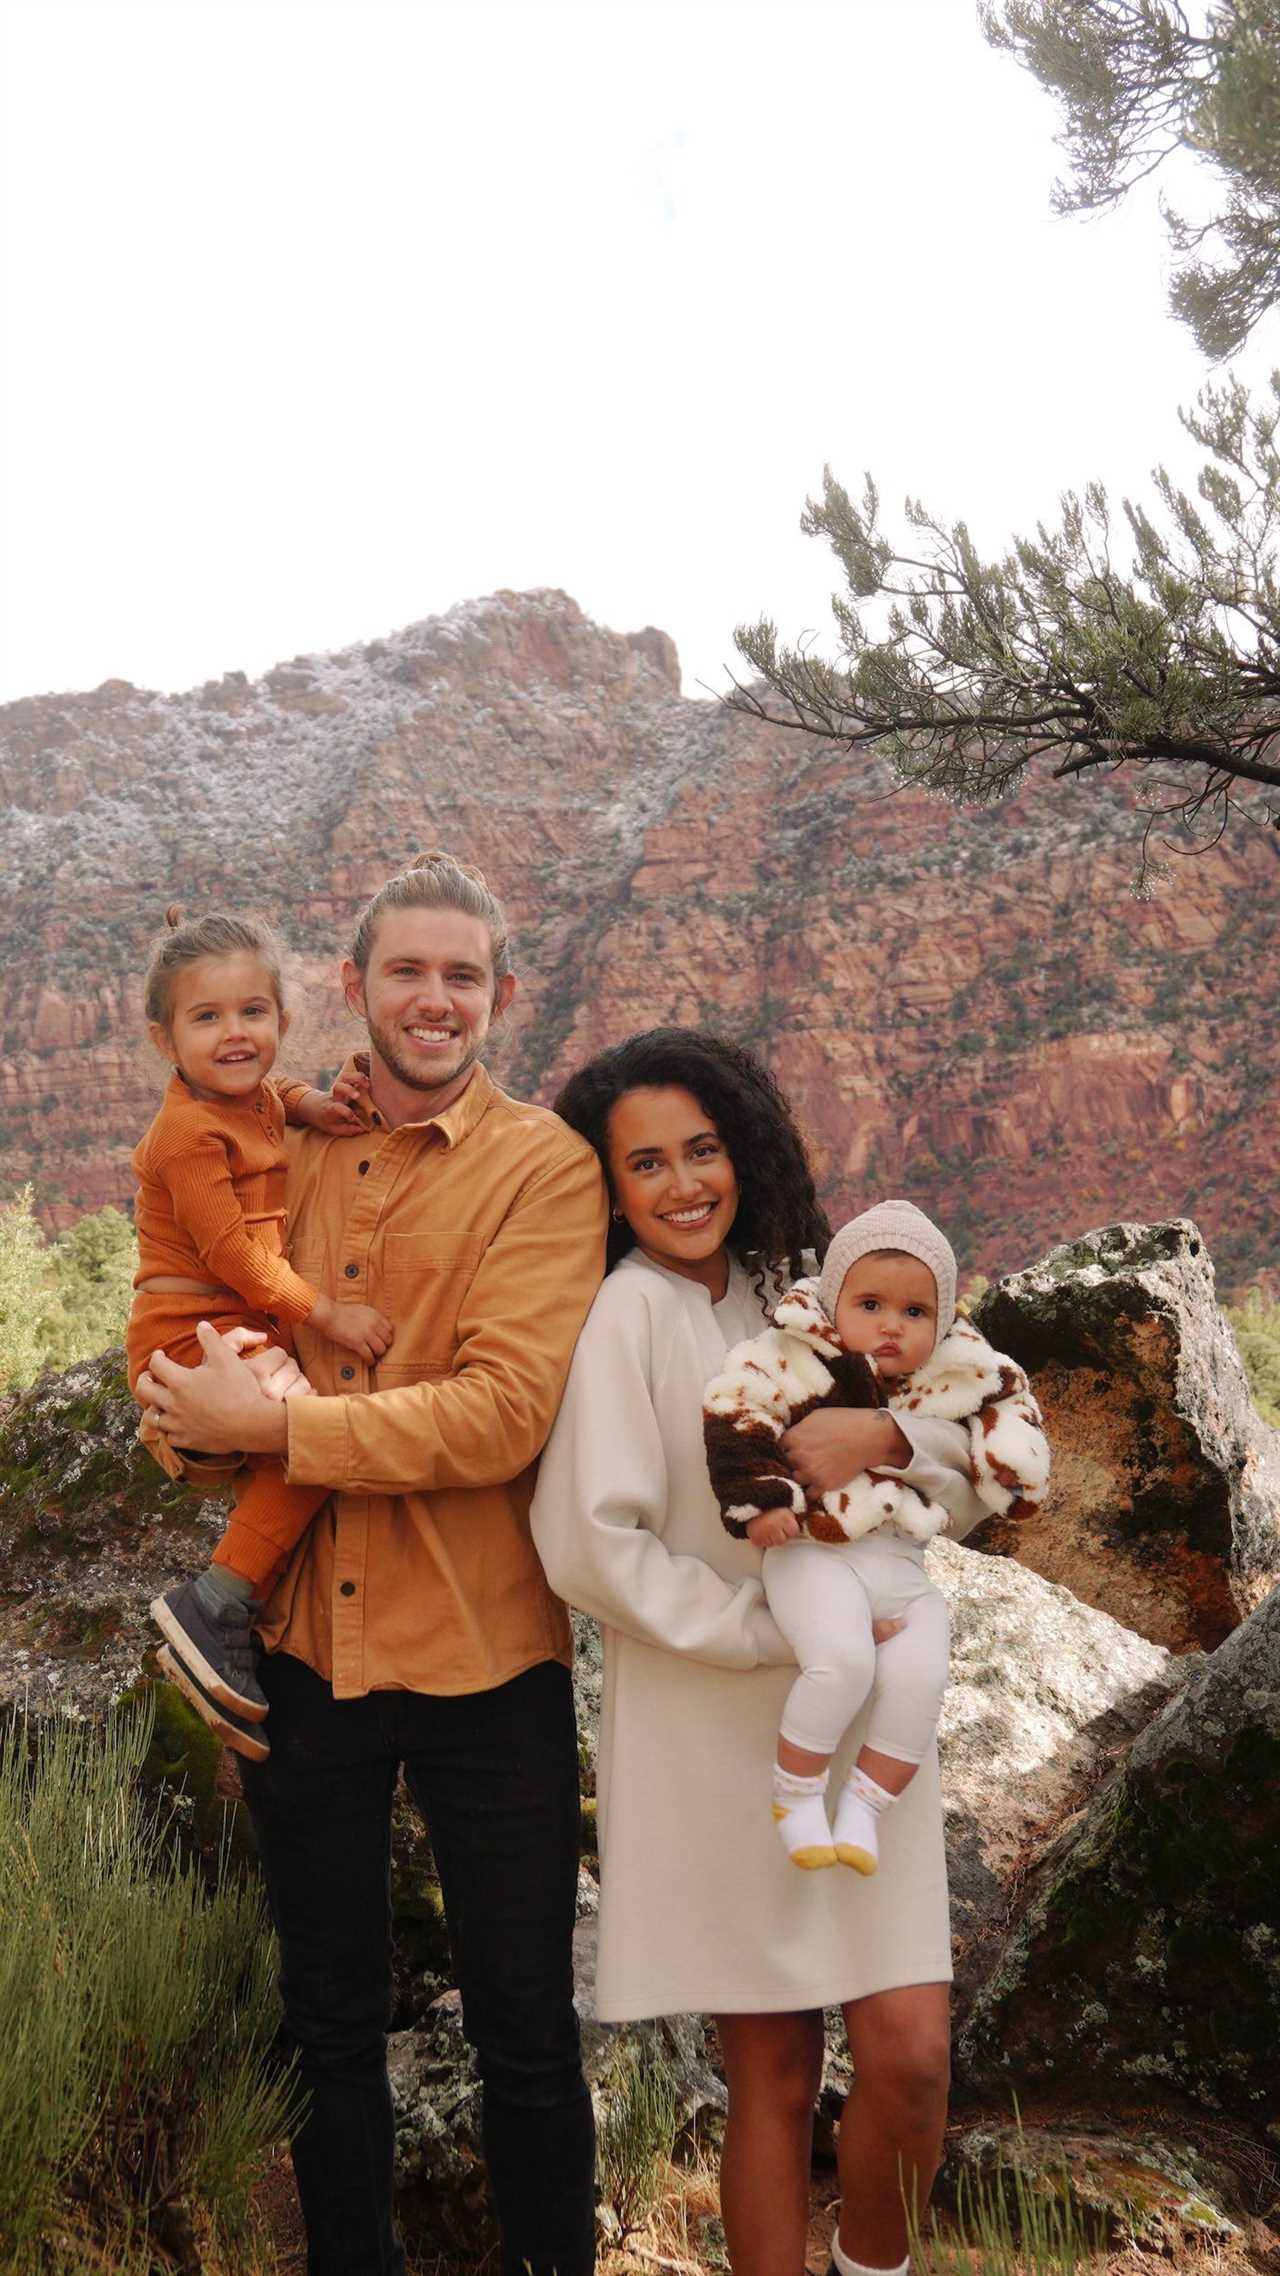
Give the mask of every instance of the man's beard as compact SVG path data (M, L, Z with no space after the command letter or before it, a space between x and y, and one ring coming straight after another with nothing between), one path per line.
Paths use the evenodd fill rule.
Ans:
M427 1095L449 1084L455 1083L477 1063L484 1037L472 1038L466 1046L460 1059L446 1071L428 1072L419 1065L402 1057L397 1039L390 1030L368 1021L369 1043L392 1075L407 1088Z

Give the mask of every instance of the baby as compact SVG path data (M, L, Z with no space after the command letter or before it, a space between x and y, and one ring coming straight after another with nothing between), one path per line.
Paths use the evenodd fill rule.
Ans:
M867 1875L878 1867L878 1819L906 1788L933 1740L947 1675L948 1644L946 1604L924 1571L924 1545L947 1524L947 1512L890 1472L865 1471L811 1507L778 1449L784 1431L818 1406L878 1407L967 1425L973 1486L989 1511L1020 1517L1031 1513L1045 1491L1050 1463L1038 1408L1022 1371L955 1313L956 1259L943 1233L912 1203L891 1199L853 1219L834 1236L818 1278L795 1282L776 1307L771 1328L733 1349L705 1394L704 1417L710 1474L727 1530L762 1547L767 1601L801 1668L783 1709L774 1775L773 1812L791 1862L811 1870L842 1862ZM868 1732L829 1824L824 1800L831 1756L870 1693ZM877 1654L872 1622L903 1623Z

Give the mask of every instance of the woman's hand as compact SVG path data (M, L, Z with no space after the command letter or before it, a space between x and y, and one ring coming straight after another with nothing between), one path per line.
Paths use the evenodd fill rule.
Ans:
M911 1459L911 1448L892 1415L883 1409L824 1408L815 1410L785 1432L779 1446L793 1473L812 1500L839 1489L866 1470L901 1466Z
M153 1353L149 1369L139 1377L135 1393L140 1403L152 1409L162 1430L173 1445L213 1454L244 1452L287 1453L288 1440L287 1408L264 1395L248 1366L209 1322L201 1321L195 1330L205 1358L201 1366L189 1369L170 1360L162 1350Z

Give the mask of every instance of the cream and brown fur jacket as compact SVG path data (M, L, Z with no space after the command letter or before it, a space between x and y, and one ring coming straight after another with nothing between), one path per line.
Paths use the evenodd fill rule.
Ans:
M811 1506L778 1449L789 1426L820 1407L873 1407L955 1421L969 1427L971 1477L977 1495L993 1513L1024 1517L1038 1505L1047 1484L1050 1461L1040 1411L1020 1366L994 1350L966 1318L959 1317L925 1363L887 1391L871 1360L845 1353L819 1299L817 1279L801 1279L782 1296L768 1330L732 1348L704 1395L704 1432L711 1478L726 1529L741 1538L752 1518L772 1508L791 1509L811 1538L843 1543L887 1524L921 1544L946 1527L948 1512L893 1475L868 1470Z

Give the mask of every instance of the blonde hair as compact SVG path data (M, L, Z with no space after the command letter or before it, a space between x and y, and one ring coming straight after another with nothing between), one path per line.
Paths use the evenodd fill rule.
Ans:
M172 1021L175 989L179 973L202 960L246 953L257 956L267 971L277 1006L283 1011L282 949L276 935L263 921L215 911L198 918L185 919L180 904L174 903L164 912L167 929L153 949L144 982L144 1010L149 1023L169 1029Z
M460 862L447 850L435 849L418 855L406 868L383 885L359 916L350 952L352 961L362 975L366 972L378 921L389 912L408 909L455 910L480 920L487 927L495 982L511 971L508 930L503 908L479 868Z

